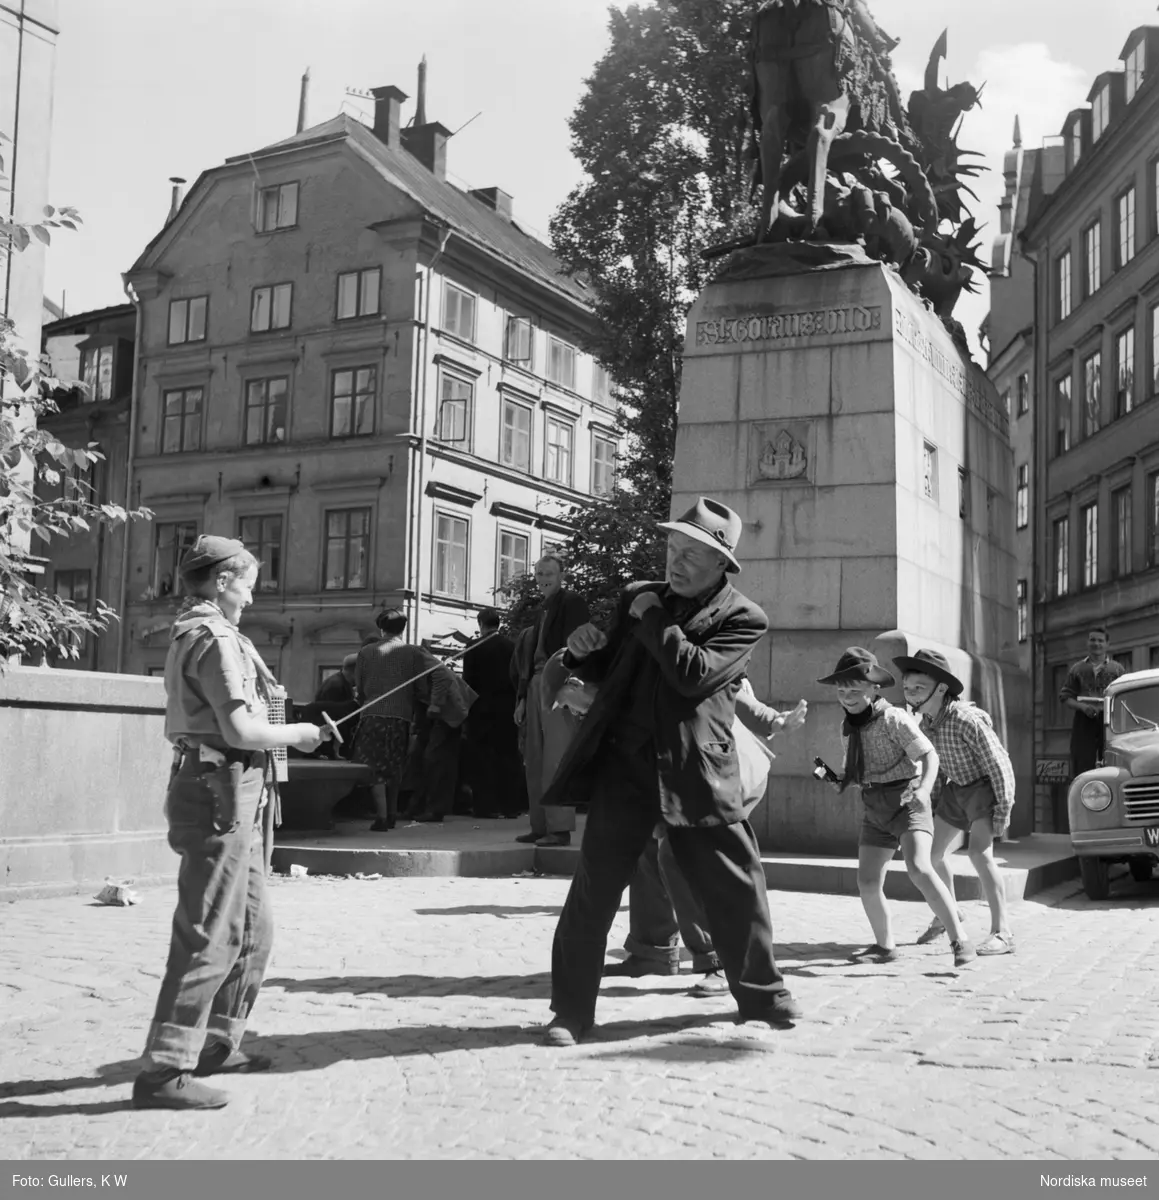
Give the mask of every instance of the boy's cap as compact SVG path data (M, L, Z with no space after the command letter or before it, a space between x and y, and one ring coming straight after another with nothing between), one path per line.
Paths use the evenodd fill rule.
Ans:
M831 674L818 680L821 684L835 684L841 682L850 682L859 680L885 686L893 685L896 681L889 672L881 668L875 655L866 648L854 646L846 649L839 658L836 668Z

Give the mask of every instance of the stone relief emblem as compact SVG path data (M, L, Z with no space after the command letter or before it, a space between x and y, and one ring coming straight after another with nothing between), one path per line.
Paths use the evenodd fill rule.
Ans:
M783 428L773 436L769 436L770 431L766 428L760 434L762 445L757 464L758 478L764 480L786 480L795 479L805 475L808 465L807 448L791 434L788 429Z

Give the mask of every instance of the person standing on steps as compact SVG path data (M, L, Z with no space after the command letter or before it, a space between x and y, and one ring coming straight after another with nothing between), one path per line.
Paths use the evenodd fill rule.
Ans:
M267 897L263 815L275 788L270 750L286 745L309 754L329 736L314 724L272 724L266 719L271 703L284 703L275 681L248 638L237 629L242 612L251 604L259 563L240 541L205 534L185 553L179 570L188 598L173 624L165 670L166 708L165 737L174 744L174 762L165 803L169 845L181 858L168 958L145 1048L143 1069L133 1084L132 1103L136 1109L214 1110L228 1103L228 1094L201 1082L207 1076L268 1070L272 1060L240 1051L240 1042L261 986L272 947L273 925Z
M568 846L575 827L575 811L569 808L544 809L542 799L577 728L577 719L570 711L553 708L544 698L542 674L545 663L564 647L571 633L589 620L589 610L583 598L563 587L564 573L562 560L552 553L540 559L535 568L535 578L544 602L534 625L534 639L525 674L521 675L514 718L516 725L525 725L524 758L529 803L530 831L515 838L517 842L548 846Z
M894 658L893 662L902 673L905 697L938 755L939 773L933 796L934 832L930 862L953 900L956 886L945 856L959 848L969 833L968 852L991 910L991 935L976 948L981 957L1013 953L1016 947L1010 926L1003 878L993 855L993 840L1006 834L1015 798L1015 777L1010 758L994 731L990 714L961 699L964 684L950 670L947 658L936 650L918 649L914 655ZM944 934L945 926L936 916L917 942L926 945Z
M1106 628L1097 626L1088 630L1088 655L1070 668L1060 694L1061 703L1074 712L1070 748L1072 764L1072 779L1096 766L1103 756L1105 733L1103 718L1102 699L1108 684L1125 673L1125 668L1108 656L1109 637Z

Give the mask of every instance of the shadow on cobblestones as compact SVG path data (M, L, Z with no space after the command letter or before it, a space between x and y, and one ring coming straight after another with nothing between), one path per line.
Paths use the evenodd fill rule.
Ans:
M25 1104L18 1102L0 1103L0 1120L15 1118L37 1118L75 1116L86 1116L130 1110L132 1106L130 1099L119 1101L106 1101L87 1104Z
M422 916L488 915L506 918L516 916L526 916L543 915L558 916L562 911L562 905L540 906L477 905L440 908L414 908L414 914Z
M509 995L524 998L547 998L550 994L550 973L544 972L526 976L514 975L454 977L412 975L392 976L332 976L309 979L273 978L265 980L265 989L281 988L288 993L310 992L324 994L350 993L355 995L375 994L393 997L425 996L436 997L473 996L490 998L500 995Z
M130 1082L140 1067L140 1059L117 1061L97 1068L94 1075L81 1076L59 1079L40 1079L18 1080L0 1083L0 1100L91 1088L120 1086ZM0 1106L0 1116L4 1107Z

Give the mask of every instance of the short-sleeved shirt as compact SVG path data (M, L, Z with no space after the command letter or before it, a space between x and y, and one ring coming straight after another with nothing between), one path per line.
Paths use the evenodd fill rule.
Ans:
M178 619L177 626L188 623L189 629L177 635L171 642L165 669L165 683L167 698L165 736L175 744L184 740L211 745L224 751L229 747L222 730L221 717L239 702L252 714L264 716L265 706L259 686L256 649L221 616L200 622Z
M910 713L880 698L873 704L877 715L860 729L864 771L862 779L854 782L865 784L878 784L914 778L921 772L917 760L934 749L932 743L921 731L917 721ZM848 753L848 737L842 733L843 750Z

